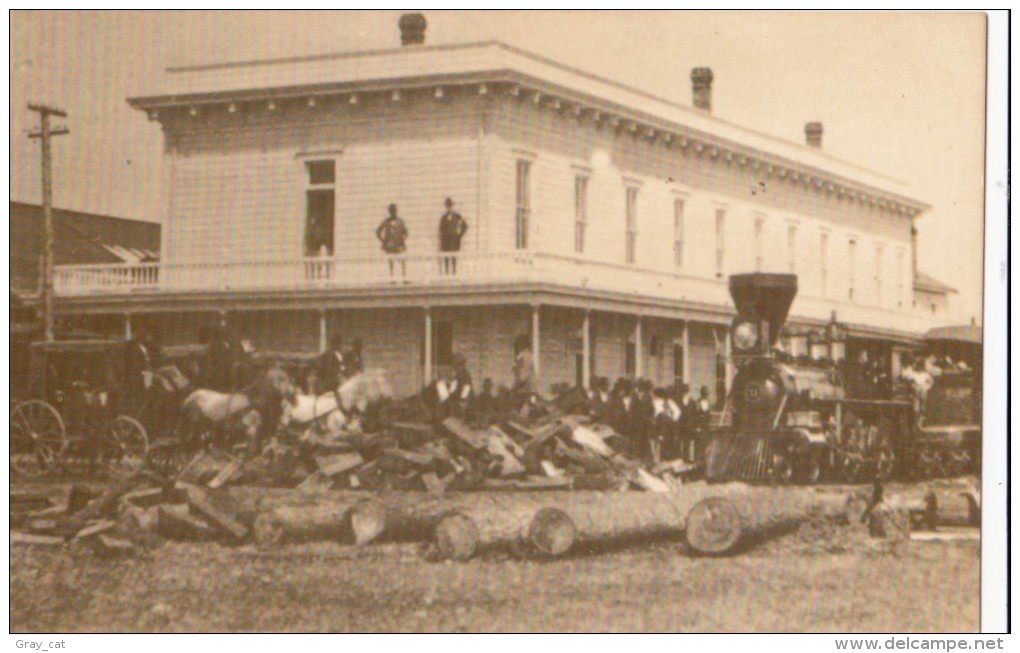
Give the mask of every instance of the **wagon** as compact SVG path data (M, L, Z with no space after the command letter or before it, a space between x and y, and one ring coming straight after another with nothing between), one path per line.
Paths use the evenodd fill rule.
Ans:
M124 340L74 340L31 343L28 378L21 396L11 402L10 433L10 469L17 474L31 476L70 466L104 468L113 476L124 476L138 471L145 463L149 448L149 435L141 420L152 391L146 385L145 354L136 342Z

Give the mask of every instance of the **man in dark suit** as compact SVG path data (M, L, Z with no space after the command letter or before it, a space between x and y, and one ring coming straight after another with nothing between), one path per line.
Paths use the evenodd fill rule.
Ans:
M335 391L340 385L344 368L344 355L342 349L342 338L335 334L330 342L330 347L318 357L317 364L319 382L325 391Z
M459 213L453 209L454 203L448 196L445 201L446 211L441 218L439 227L440 247L443 263L442 270L444 274L456 274L456 252L460 251L462 238L468 229L467 223Z
M225 327L219 323L215 323L210 330L210 337L206 348L204 374L204 383L207 388L221 392L232 392L232 375L237 354L235 345L228 337Z

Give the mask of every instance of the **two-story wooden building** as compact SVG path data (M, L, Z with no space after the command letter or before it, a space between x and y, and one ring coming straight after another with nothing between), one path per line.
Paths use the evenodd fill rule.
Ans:
M62 313L120 314L125 324L154 326L166 343L197 342L199 329L218 313L263 351L312 354L323 349L333 333L363 339L367 365L387 368L398 393L415 393L456 351L464 354L476 379L510 382L513 339L525 333L532 341L543 391L554 383L633 374L667 386L681 380L720 395L727 375L726 332L733 312L726 287L728 274L759 270L797 273L801 287L790 318L799 327L824 326L834 317L860 342L906 344L932 326L932 315L913 308L912 225L928 207L895 181L831 157L821 147L821 124L808 123L805 144L787 142L734 125L711 114L711 70L697 67L692 73L694 106L684 106L498 42L424 45L424 20L404 17L401 47L386 50L169 68L164 93L128 100L162 127L165 137L165 201L160 262L58 268L57 291ZM374 232L393 203L409 228L404 274L390 268ZM440 259L438 226L448 196L469 224L455 271Z

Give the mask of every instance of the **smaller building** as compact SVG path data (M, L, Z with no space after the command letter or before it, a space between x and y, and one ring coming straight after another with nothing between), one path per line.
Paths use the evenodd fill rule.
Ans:
M28 343L42 337L42 274L44 262L45 229L42 205L12 201L9 206L10 268L9 290L10 326L10 359L11 379L23 378L27 368ZM54 265L117 265L159 260L161 224L65 209L54 208L53 213L54 241ZM62 331L96 330L79 319L68 316L59 325Z
M933 315L945 315L948 310L950 293L951 295L959 292L955 289L927 274L917 271L914 276L913 287L913 307L920 311L929 312Z

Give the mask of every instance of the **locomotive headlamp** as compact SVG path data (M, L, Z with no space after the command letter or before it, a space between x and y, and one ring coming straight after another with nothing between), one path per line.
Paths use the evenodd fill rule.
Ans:
M740 351L747 351L753 349L756 345L758 341L758 328L756 324L752 322L741 322L734 327L733 334L733 343L736 349Z

